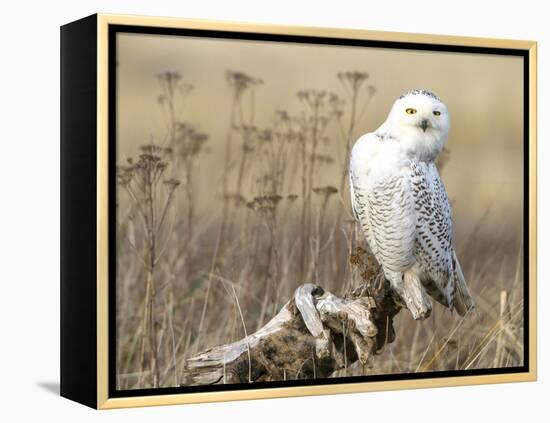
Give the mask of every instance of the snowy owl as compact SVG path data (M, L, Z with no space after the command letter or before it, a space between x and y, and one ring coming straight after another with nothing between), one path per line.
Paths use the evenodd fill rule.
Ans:
M365 134L358 139L352 150L350 162L350 187L353 212L366 238L369 247L381 266L387 280L415 319L425 319L431 313L432 305L431 297L462 316L474 305L457 257L452 245L452 224L450 207L445 189L435 164L435 160L446 142L450 125L450 117L446 105L434 94L425 90L411 90L397 99L384 123L375 132Z

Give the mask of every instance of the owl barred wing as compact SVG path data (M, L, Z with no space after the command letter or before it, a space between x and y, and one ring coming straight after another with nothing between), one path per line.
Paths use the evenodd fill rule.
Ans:
M406 175L398 173L376 181L370 181L367 187L359 183L351 171L352 198L352 204L363 232L366 236L368 244L378 261L387 271L399 273L404 271L414 264L415 226L415 216L414 203Z
M454 252L452 246L452 228L451 213L447 195L444 186L434 163L418 162L412 161L410 169L410 176L412 191L415 199L417 239L415 251L415 258L422 271L430 278L424 282L431 296L446 306L453 304L455 289L452 277L454 270Z
M385 275L394 290L403 301L415 319L423 319L429 316L432 308L431 301L422 286L419 278L412 269L415 264L416 222L415 206L407 168L402 168L398 171L378 175L373 178L361 178L355 179L352 174L354 205L359 222L372 252L383 269Z
M370 224L368 212L368 199L366 190L360 186L357 179L354 175L353 168L351 168L349 173L350 177L349 184L350 182L351 204L353 214L357 222L359 222L362 231L365 236L371 252L376 256L377 250Z
M377 245L380 260L385 268L395 272L401 272L409 268L414 262L415 224L414 205L407 179L399 174L373 186L369 193L369 213L372 223L374 238Z

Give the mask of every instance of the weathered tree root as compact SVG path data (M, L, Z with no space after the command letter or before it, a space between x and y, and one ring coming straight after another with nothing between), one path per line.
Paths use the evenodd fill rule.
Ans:
M210 348L187 360L184 385L239 383L280 380L323 378L330 377L332 373L356 361L365 366L376 352L386 343L394 340L393 318L402 307L395 302L386 284L382 279L382 287L368 296L369 287L358 288L347 298L340 298L316 285L304 284L296 290L293 298L287 302L278 314L261 329L245 338L233 343Z

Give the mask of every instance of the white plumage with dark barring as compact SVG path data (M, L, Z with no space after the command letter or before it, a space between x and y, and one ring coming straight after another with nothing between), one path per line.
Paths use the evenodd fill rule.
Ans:
M429 316L432 309L432 298L463 316L474 304L452 244L453 237L451 211L446 191L436 166L435 162L447 139L450 126L450 117L446 105L433 93L423 90L413 90L404 94L396 100L385 122L374 132L361 136L353 146L350 162L350 187L353 212L372 252L378 261L393 289L410 311L415 319L424 319Z

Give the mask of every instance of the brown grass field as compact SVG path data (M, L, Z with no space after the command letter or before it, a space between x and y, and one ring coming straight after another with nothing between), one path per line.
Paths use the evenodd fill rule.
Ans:
M144 136L138 154L120 155L118 169L117 220L117 389L180 386L186 359L206 348L235 341L257 330L276 314L300 284L307 282L317 283L337 295L348 293L359 281L350 271L349 256L356 247L365 244L350 214L347 168L350 147L358 135L357 122L361 121L378 94L365 72L348 71L334 75L341 89L337 94L326 90L305 90L297 92L301 107L292 111L272 108L270 125L257 126L256 115L261 104L256 91L264 84L259 78L229 69L224 76L231 93L230 107L220 118L226 121L225 137L212 139L207 129L181 119L181 104L190 105L197 93L176 71L158 74L159 90L158 104L166 121L166 135L160 139ZM396 340L375 357L369 374L405 373L517 366L523 363L523 259L522 232L493 222L494 209L487 208L476 221L468 221L455 231L454 243L477 307L474 312L462 319L437 304L429 319L416 323L405 309L395 318ZM203 164L215 145L223 150L216 165L206 170L217 176L208 193L196 182L205 171ZM453 164L453 150L446 151L440 166ZM359 370L352 365L334 376L361 374ZM197 208L198 198L209 197L207 208Z

